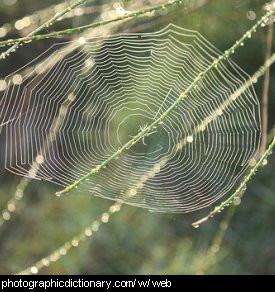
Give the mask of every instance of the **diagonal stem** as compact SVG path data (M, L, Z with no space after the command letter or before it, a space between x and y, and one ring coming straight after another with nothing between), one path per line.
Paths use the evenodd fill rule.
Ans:
M97 22L90 24L78 27L54 32L46 34L37 35L37 29L35 35L30 35L26 37L19 38L6 40L4 41L0 41L0 46L9 45L16 43L15 46L17 46L20 44L28 42L35 40L40 40L55 37L80 33L90 28L94 28L105 25L115 22L135 17L161 10L165 9L174 5L183 3L183 0L173 0L165 4L145 9L140 10L132 13L127 13L122 16L104 21ZM1 54L0 56L0 60L6 58L12 50L12 46L8 51ZM57 17L60 18L61 16ZM44 28L47 26L43 27Z
M265 151L267 142L267 138L268 118L268 97L270 78L270 70L268 67L265 73L263 89L262 100L263 104L262 105L262 136L261 145L259 153L260 157ZM270 58L272 50L273 29L273 22L271 21L268 26L266 41L266 61Z
M213 211L212 211L205 217L191 224L194 228L198 228L201 224L207 221L215 215L220 212L233 201L234 198L240 196L246 188L246 185L256 173L258 170L263 164L263 163L272 152L272 150L275 145L275 136L274 136L272 141L267 149L264 154L250 171L248 175L246 176L237 189L226 201L222 202L219 206L215 207Z
M51 26L61 18L61 17L70 12L76 8L82 5L85 5L88 1L92 1L90 0L79 0L73 4L69 6L65 9L58 13L56 13L54 17L53 17L43 24L30 33L24 38L30 38L36 35L43 30L48 27ZM24 41L15 41L15 42L16 43L9 48L9 49L0 55L0 60L3 59L4 59L12 53L16 51L20 44L24 43ZM15 43L13 42L11 42L11 43Z

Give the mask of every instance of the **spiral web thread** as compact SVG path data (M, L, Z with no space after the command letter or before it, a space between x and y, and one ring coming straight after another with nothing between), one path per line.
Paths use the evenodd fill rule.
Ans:
M199 74L204 71L221 53L198 33L170 25L158 32L141 34L122 34L104 38L88 39L80 38L79 43L83 45L61 61L41 77L28 78L28 74L24 76L18 85L9 86L0 101L0 123L6 126L1 128L1 139L6 139L6 149L5 168L18 175L50 181L62 186L70 185L107 159L133 137L158 118L186 89ZM230 190L244 171L258 149L260 136L259 105L253 90L248 88L238 96L232 95L248 77L235 63L228 59L221 63L204 78L200 83L163 122L159 128L146 134L143 138L97 174L77 187L80 191L103 197L124 202L156 211L179 212L190 212L210 205ZM53 62L62 52L62 45L55 45L47 52ZM62 125L57 126L52 122L63 112ZM35 161L38 167L33 167ZM230 97L232 102L228 103Z

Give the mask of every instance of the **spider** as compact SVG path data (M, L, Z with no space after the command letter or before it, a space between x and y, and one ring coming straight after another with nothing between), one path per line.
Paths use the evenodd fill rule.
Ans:
M147 145L145 142L145 138L157 132L158 131L154 130L152 131L147 133L143 136L141 140L143 144L143 145ZM147 129L148 123L147 123L142 126L140 124L139 128L139 132L142 132L146 127ZM132 138L134 138L134 136L129 136Z

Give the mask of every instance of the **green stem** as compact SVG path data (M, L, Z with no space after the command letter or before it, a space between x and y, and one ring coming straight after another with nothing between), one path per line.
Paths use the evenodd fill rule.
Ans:
M151 124L145 128L125 144L106 160L99 165L94 168L89 172L81 178L61 191L57 192L56 195L59 196L70 191L75 188L80 184L88 179L110 163L111 162L122 154L126 150L127 150L134 145L140 140L148 133L154 129L179 105L197 85L198 83L202 81L207 74L214 68L218 66L223 60L227 59L230 55L234 53L236 49L243 45L244 41L251 37L251 35L255 32L257 28L264 24L266 24L270 16L274 14L275 10L275 7L273 7L235 43L231 48L226 51L216 59L214 60L212 64L197 76L194 80L188 87L176 100L160 117Z
M5 52L0 55L0 60L6 58L10 53L15 52L19 45L25 42L25 41L21 39L30 39L46 28L47 28L52 25L61 18L61 17L70 12L76 8L82 5L85 5L89 0L79 0L65 9L60 12L55 14L56 15L43 24L27 35L27 37L22 38L18 39L5 41L1 42L3 45L7 44L11 44L16 43L12 46Z
M56 13L54 17L53 17L42 25L29 34L28 36L33 36L35 35L44 29L47 28L52 25L61 18L61 17L70 12L76 8L83 5L92 0L78 0L78 1L71 5L66 8L58 13Z
M226 201L222 202L219 206L215 207L213 211L212 211L205 217L191 224L194 228L198 228L201 224L205 222L209 219L211 218L222 210L227 206L232 203L233 199L241 195L246 187L246 185L256 173L259 168L263 165L264 160L266 160L269 155L271 155L273 147L275 146L275 136L274 136L272 141L267 149L264 154L250 171L248 175L246 176L237 189Z
M12 39L1 41L0 42L0 46L6 45L10 45L16 43L22 43L29 42L35 40L41 40L54 37L73 34L80 33L90 28L95 28L101 26L107 25L107 24L130 18L136 17L144 14L154 12L160 10L162 10L174 5L180 4L184 1L182 0L174 0L162 5L156 6L150 8L137 11L132 13L128 13L122 16L115 18L110 19L105 21L97 22L90 24L78 27L54 32L46 34L38 35L33 35L20 38ZM0 59L6 58L3 55L0 55Z
M80 245L81 243L89 238L99 230L100 226L108 222L111 216L120 211L122 204L117 202L110 206L108 210L100 215L98 219L95 220L91 223L83 230L79 234L75 235L72 239L64 243L64 244L47 256L36 262L36 263L24 270L20 271L17 275L25 275L36 274L44 267L48 267L51 263L55 262L66 255L72 248Z
M233 208L228 209L227 213L223 219L220 223L218 229L210 246L209 246L201 260L199 267L196 273L196 275L205 275L207 272L209 275L209 269L210 269L216 264L217 256L218 252L219 252L224 239L226 233L229 227L235 211L236 210L236 206L235 205L231 207Z

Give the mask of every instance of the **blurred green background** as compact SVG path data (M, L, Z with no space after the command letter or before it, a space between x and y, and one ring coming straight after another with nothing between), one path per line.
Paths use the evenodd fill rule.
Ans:
M108 224L103 225L97 233L78 247L72 249L69 254L47 268L40 270L42 274L217 274L275 274L275 203L274 156L270 156L267 166L263 168L249 184L241 205L237 207L221 245L212 243L228 211L226 210L196 230L191 227L191 223L207 213L210 209L187 215L151 213L145 210L124 205L121 211L114 215ZM13 217L0 228L0 274L10 274L15 273L31 265L57 248L84 228L110 206L110 201L75 193L59 198L53 195L58 187L50 184L33 181L28 187L24 198ZM266 1L254 0L190 0L184 5L159 13L152 17L142 17L117 25L117 31L155 31L170 23L198 31L218 48L223 51L231 45L264 13L263 6ZM63 2L68 5L74 1L0 0L0 38L4 39L26 35L29 28L14 30L15 21L33 13L44 15L45 21L49 16L49 10L44 8ZM231 57L251 76L265 60L266 32L267 28L262 28L240 49ZM46 41L33 42L24 46L6 60L0 62L0 78L4 78L50 46L56 39L44 40ZM59 29L87 24L93 21L100 15L114 8L117 1L91 1L86 7L96 6L91 14L70 17L56 24L53 29ZM4 171L0 177L0 211L4 208L6 203L12 196L20 178ZM271 66L271 77L269 97L269 130L273 127L275 120L274 114L275 70ZM119 1L126 9L143 7L166 2L164 1L128 1ZM255 86L256 93L261 100L263 77Z

